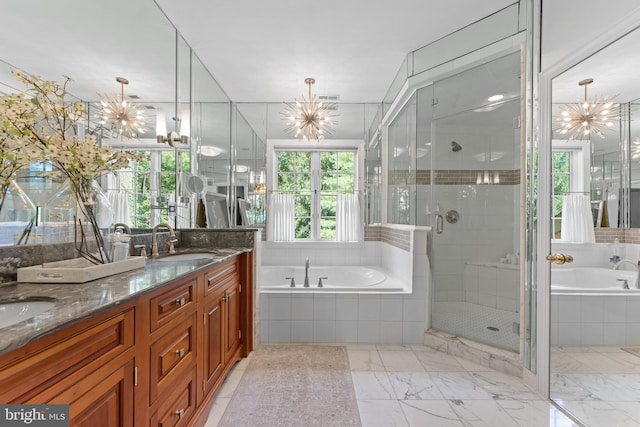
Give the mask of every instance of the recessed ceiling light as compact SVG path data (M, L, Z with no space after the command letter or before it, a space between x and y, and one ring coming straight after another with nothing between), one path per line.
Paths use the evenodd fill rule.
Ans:
M212 146L200 146L199 148L199 152L202 156L209 157L214 157L219 155L223 152L220 148Z
M504 97L504 95L502 94L497 94L490 96L487 100L490 102L494 102L502 100Z

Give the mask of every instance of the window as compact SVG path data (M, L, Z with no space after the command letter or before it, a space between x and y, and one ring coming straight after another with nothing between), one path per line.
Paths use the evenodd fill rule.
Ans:
M336 214L339 194L352 194L358 188L356 174L357 153L356 149L334 150L300 151L300 150L275 150L277 162L275 166L275 172L277 177L275 189L278 193L293 195L294 203L294 240L336 240Z
M590 164L589 147L588 143L577 141L562 141L558 142L554 141L553 143L552 162L552 238L557 239L561 239L561 227L563 200L563 196L574 194L589 194L590 176Z

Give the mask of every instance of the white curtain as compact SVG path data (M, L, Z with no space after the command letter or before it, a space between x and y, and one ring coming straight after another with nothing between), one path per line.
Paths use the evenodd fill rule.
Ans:
M113 213L113 223L122 223L130 226L132 225L130 220L129 213L129 204L126 192L122 191L113 190L109 190L105 193L108 199Z
M270 198L268 230L270 230L271 240L276 241L293 241L295 236L294 229L294 218L295 202L293 194L277 194L273 193Z
M563 196L562 216L561 225L561 240L573 242L578 242L595 243L595 238L593 217L590 202L590 196L574 194L572 195Z
M356 194L339 194L337 198L336 213L336 241L360 241L360 209L358 195Z

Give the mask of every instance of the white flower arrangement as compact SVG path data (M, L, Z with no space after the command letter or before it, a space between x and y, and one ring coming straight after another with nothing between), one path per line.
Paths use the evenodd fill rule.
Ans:
M140 159L134 152L114 151L108 146L100 147L94 135L81 136L78 131L78 124L87 117L86 104L80 101L67 102L67 84L72 80L66 77L62 83L43 80L39 77L25 73L19 70L12 70L14 77L26 86L24 93L14 93L0 97L0 208L7 188L19 169L25 167L34 162L50 162L54 169L54 175L67 176L78 199L80 209L86 203L92 180L106 172L128 167L130 161ZM99 245L98 260L84 248L78 247L81 255L98 263L109 262L104 257L103 244L95 219L90 217L96 213L90 212L87 221L91 222Z

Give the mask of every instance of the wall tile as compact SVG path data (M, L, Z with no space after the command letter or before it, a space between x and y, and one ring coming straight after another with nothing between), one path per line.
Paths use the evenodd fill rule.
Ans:
M313 342L335 342L336 338L336 325L335 321L315 321L313 324Z
M295 321L291 323L291 342L313 342L313 321Z

